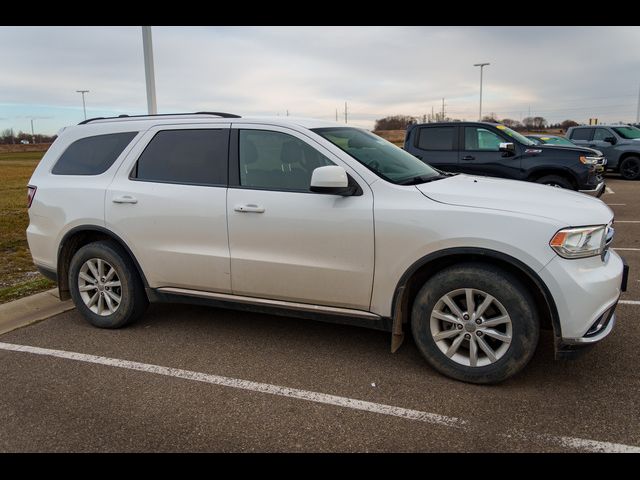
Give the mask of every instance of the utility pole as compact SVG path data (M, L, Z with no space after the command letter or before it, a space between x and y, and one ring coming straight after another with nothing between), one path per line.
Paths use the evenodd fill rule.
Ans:
M287 108L286 113L287 118L289 115L289 111Z
M85 94L89 92L89 90L78 90L75 92L83 94L82 95L83 109L84 114L84 118L85 120L87 119L86 114L85 95Z
M446 99L442 98L442 106L441 121L445 122L445 100Z
M636 124L640 123L640 89L639 87L638 102L636 118Z
M490 63L477 63L479 64L474 64L474 66L479 66L480 68L480 96L479 117L479 121L482 121L482 100L483 78L483 70L484 66L490 65Z
M430 122L435 121L434 110L434 106L432 105L431 119Z
M338 122L338 110L336 107L335 112L335 121Z
M155 81L153 55L151 26L142 26L143 48L145 71L148 114L153 115L157 114L157 109Z
M345 100L345 108L344 112L345 124L349 123L348 122L348 114L347 107L347 103Z
M33 119L31 119L31 123L32 137L32 144L35 144L34 135L34 130Z

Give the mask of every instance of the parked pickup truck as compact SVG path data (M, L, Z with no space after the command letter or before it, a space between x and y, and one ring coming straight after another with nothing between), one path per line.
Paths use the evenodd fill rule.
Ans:
M593 150L577 146L573 148L564 146L539 145L504 125L486 122L447 122L408 125L405 140L404 149L429 165L445 171L529 181L578 191L600 197L604 191L605 182L597 167L602 160L601 156L594 156Z
M602 151L608 159L607 170L619 172L624 179L633 180L640 178L640 129L634 126L624 125L599 125L597 126L578 126L569 128L567 136L573 142L581 146L595 148Z

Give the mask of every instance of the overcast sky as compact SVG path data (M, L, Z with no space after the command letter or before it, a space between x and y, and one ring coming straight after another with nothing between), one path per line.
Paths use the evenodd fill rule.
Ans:
M290 115L334 119L337 108L343 122L344 101L348 101L349 123L371 129L375 119L394 114L420 115L441 110L444 96L446 114L454 118L475 120L478 114L479 70L473 63L491 62L484 70L483 113L495 112L499 117L520 120L530 114L555 122L570 119L586 123L589 117L598 117L600 121L635 121L640 81L640 27L152 27L158 109L159 113L194 111L223 111L246 115ZM88 117L147 113L141 29L137 27L0 27L0 129L30 130L30 119L34 119L36 133L54 134L61 127L83 120L81 95L76 90L91 90L86 96Z

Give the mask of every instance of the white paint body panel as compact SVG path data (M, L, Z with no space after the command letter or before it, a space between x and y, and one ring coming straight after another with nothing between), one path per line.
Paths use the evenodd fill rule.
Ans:
M343 197L337 195L238 188L229 188L227 202L229 237L231 261L232 290L234 294L368 310L370 305L374 263L373 198L369 187L364 183L362 196ZM238 128L269 129L291 135L311 145L332 161L348 168L339 158L294 130L265 125L239 124ZM265 211L261 213L236 211L237 206L254 204Z
M560 228L608 223L614 215L602 201L585 195L529 183L463 175L414 186L399 186L384 181L337 147L308 129L338 124L293 117L225 119L195 115L184 117L103 120L64 129L35 171L29 183L39 187L29 214L28 241L35 263L55 270L59 243L74 226L94 225L106 228L122 238L138 260L151 287L173 287L364 310L387 317L392 315L393 294L403 274L421 257L453 247L474 247L496 251L522 262L539 275L551 293L558 309L563 337L580 338L595 319L618 298L623 264L615 252L610 252L604 262L598 257L576 260L560 259L547 243ZM362 187L364 194L358 197L130 181L127 174L155 131L164 128L225 128L234 127L267 129L289 133L308 143L347 171ZM110 169L98 176L65 176L49 174L53 164L71 142L84 136L127 131L140 132ZM121 195L135 195L137 204L113 204L112 198ZM265 212L237 212L234 207L241 204L259 205Z

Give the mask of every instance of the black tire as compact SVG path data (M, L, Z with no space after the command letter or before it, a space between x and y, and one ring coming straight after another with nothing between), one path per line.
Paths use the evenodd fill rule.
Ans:
M621 175L623 179L628 180L637 180L640 176L640 158L635 156L629 156L624 159L620 164L619 169Z
M536 180L536 183L562 188L573 190L575 190L571 182L565 178L561 176L557 175L546 175Z
M429 364L442 374L461 381L479 384L491 384L503 381L519 372L530 360L534 354L538 343L540 327L533 298L517 277L494 266L478 263L467 263L445 268L427 281L418 293L412 307L411 324L414 341ZM511 342L498 342L507 348L495 362L479 366L464 365L447 356L440 347L454 343L456 339L439 340L439 347L432 333L432 313L444 295L457 290L473 288L493 296L504 307L510 318ZM465 351L471 359L471 339L477 349L477 359L486 354L479 349L480 341L497 342L486 333L480 333L481 324L476 332L472 317L464 326L450 324L452 332L458 328L464 338L453 356L464 355ZM495 318L486 313L495 307L491 306L481 317L481 321L487 321L484 316ZM481 304L482 296L478 293L476 306ZM436 320L434 324L445 325L448 323ZM482 362L491 362L487 354ZM494 331L507 326L491 328ZM474 329L471 334L468 329ZM478 339L482 334L484 338ZM499 352L499 347L494 353Z
M88 322L97 327L112 329L123 327L137 320L145 311L148 305L148 301L143 285L136 268L128 254L118 245L109 241L98 241L84 246L77 251L71 260L68 278L71 296L78 310ZM82 298L79 287L79 275L82 267L89 259L99 259L105 261L115 269L115 273L121 285L117 291L121 300L114 312L107 315L100 315L90 309Z

